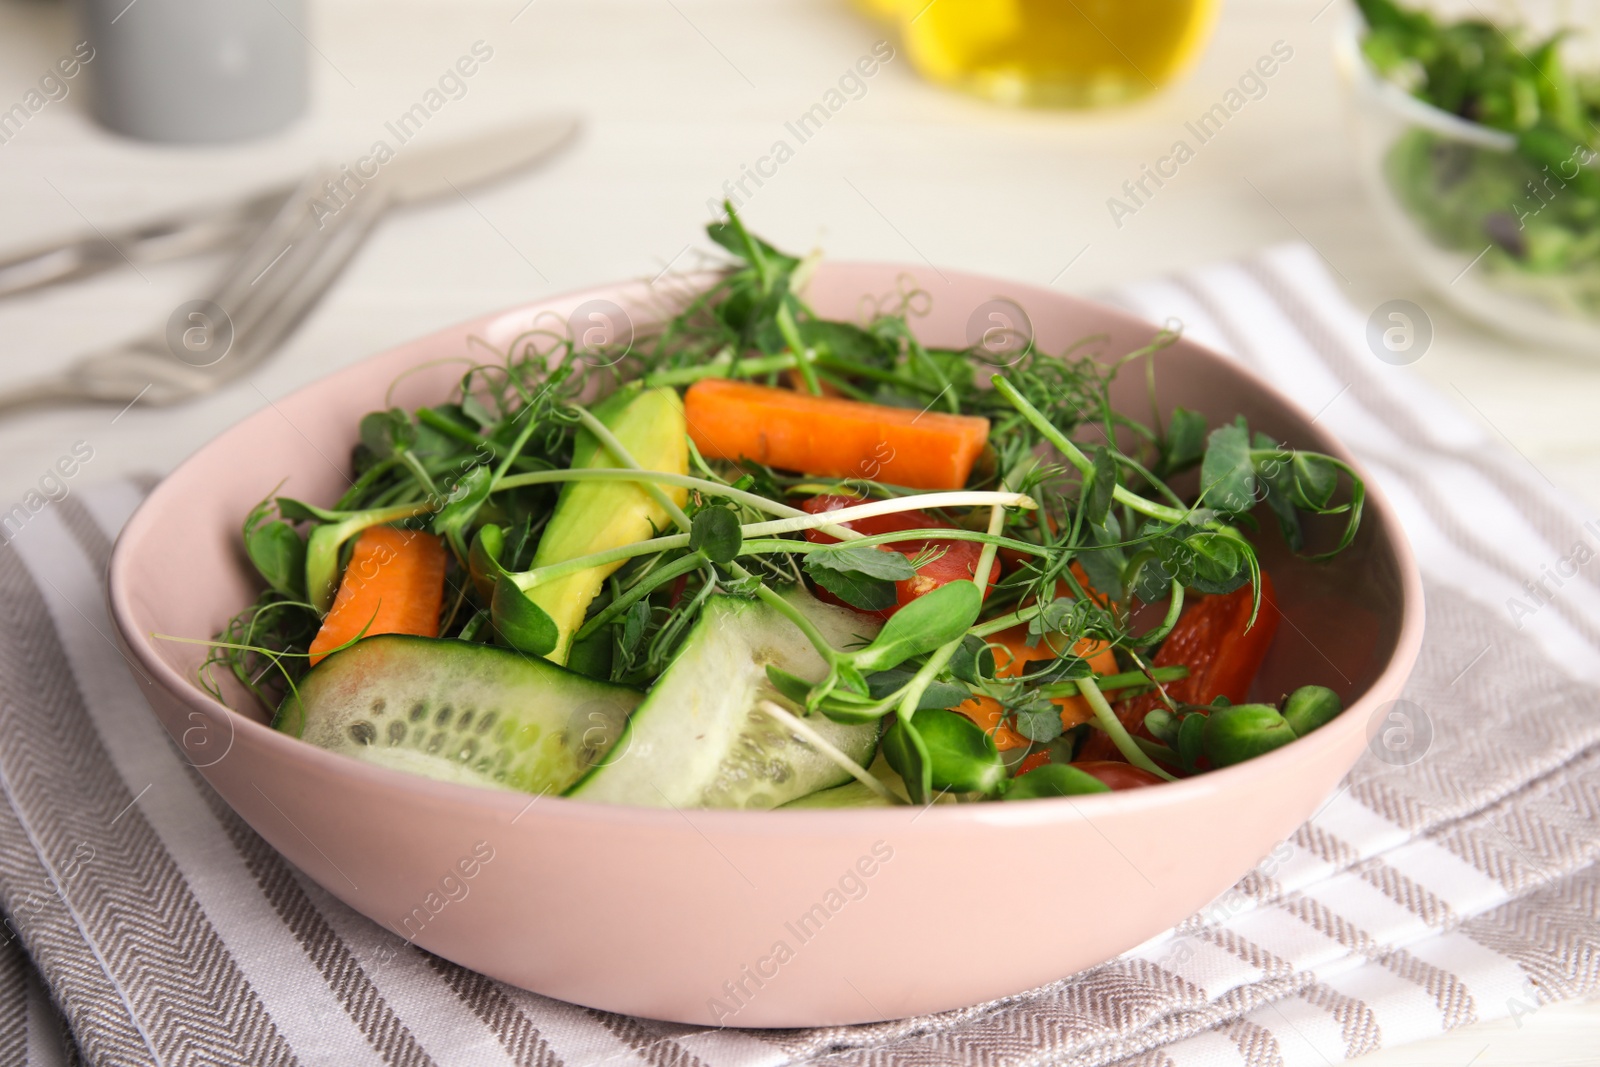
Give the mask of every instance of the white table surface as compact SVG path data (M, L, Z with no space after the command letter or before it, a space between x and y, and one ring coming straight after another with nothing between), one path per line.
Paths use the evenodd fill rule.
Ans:
M589 123L577 147L535 174L390 218L304 327L248 381L181 409L72 409L0 421L0 512L9 509L76 440L95 448L81 480L130 471L164 471L242 415L337 366L469 316L536 297L690 263L712 198L878 40L894 35L833 0L314 0L307 33L315 44L313 113L283 136L229 149L154 148L102 134L85 116L81 82L0 148L0 245L19 245L238 194L328 159L352 160L478 40L495 54L420 135L436 142L543 108L579 108ZM1230 0L1212 48L1189 79L1156 99L1119 111L1080 115L1007 111L921 83L902 53L765 184L744 210L753 228L790 250L820 247L841 258L928 261L1085 293L1304 236L1335 266L1358 308L1407 297L1429 310L1437 335L1419 369L1529 459L1528 477L1546 477L1600 508L1600 360L1548 352L1490 337L1438 305L1404 270L1357 185L1330 43L1346 1L1300 0ZM117 271L88 283L0 303L0 385L57 367L72 354L151 328L204 289L219 260ZM1473 1027L1366 1059L1372 1066L1600 1063L1600 1005L1548 1007L1520 1021ZM1253 102L1137 215L1114 227L1105 200L1155 158L1255 60L1280 39L1295 49L1261 100ZM66 6L41 0L0 0L0 108L11 105L77 40Z

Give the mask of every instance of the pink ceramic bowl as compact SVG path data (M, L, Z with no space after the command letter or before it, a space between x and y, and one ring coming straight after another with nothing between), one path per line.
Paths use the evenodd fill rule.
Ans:
M237 542L242 516L285 478L284 493L330 502L346 484L345 466L361 414L382 406L395 379L394 404L436 403L455 383L471 335L501 347L544 314L566 319L585 300L608 299L628 309L640 327L671 308L676 298L633 282L558 298L468 322L369 359L275 402L210 443L164 480L126 526L111 561L110 600L124 642L158 684L151 697L156 714L220 794L273 846L335 896L426 949L498 979L577 1004L686 1023L779 1027L855 1023L965 1006L1025 990L1107 960L1185 918L1229 887L1313 812L1363 751L1373 710L1397 696L1418 652L1424 622L1420 581L1404 537L1381 493L1373 492L1357 543L1330 566L1287 558L1275 534L1261 538L1286 618L1258 686L1265 695L1315 681L1341 691L1349 710L1313 735L1243 765L1163 787L1083 798L912 809L738 812L606 807L436 782L357 762L269 730L261 713L239 714L212 701L196 686L197 647L152 639L152 632L208 637L256 594ZM934 295L932 313L919 324L924 339L961 347L973 310L1001 293L1023 305L1046 352L1098 333L1109 356L1147 343L1153 328L1104 306L1034 287L914 266L824 265L808 294L821 313L854 319L863 294L892 293L907 274ZM1201 410L1215 422L1243 412L1255 427L1293 444L1351 457L1298 408L1243 369L1186 340L1159 355L1159 403ZM1129 368L1121 404L1146 411L1142 369ZM1006 914L1008 902L1027 899L1027 913ZM1034 920L1045 900L1058 921Z

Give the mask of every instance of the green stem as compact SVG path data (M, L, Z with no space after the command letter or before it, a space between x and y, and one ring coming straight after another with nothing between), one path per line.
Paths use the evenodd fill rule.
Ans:
M985 541L980 552L980 556L973 574L974 583L978 588L981 595L986 596L989 588L989 581L998 547L994 541ZM1005 521L1005 513L1001 505L992 506L987 532L991 538L998 538Z
M499 466L495 471L491 486L491 493L493 485L498 484L506 475L516 458L521 452L537 426L537 422L530 418L521 430L512 446L505 454ZM516 418L520 418L531 410L531 405L524 407Z
M1165 639L1171 632L1179 618L1184 603L1185 587L1176 582L1172 582L1168 610L1161 623L1151 630L1130 642L1135 647L1145 647Z
M475 432L438 413L431 408L424 407L417 410L417 418L420 423L438 432L475 448L480 446L488 448L495 456L500 457L505 449L490 438Z
M707 363L657 372L644 378L646 388L687 385L706 378L734 378L753 377L794 368L798 358L790 354L750 358L734 362L731 349L724 349L728 354L725 359L720 355Z
M569 560L507 575L525 592L542 584L595 567L600 567L634 558L689 547L689 534L672 534L620 546Z
M997 374L992 379L993 386L1022 414L1024 418L1082 474L1089 475L1093 469L1093 462L1002 376ZM1175 525L1187 521L1188 512L1158 504L1119 485L1114 490L1113 499L1137 512Z
M1188 676L1190 670L1183 666L1153 668L1149 675L1142 671L1130 671L1096 677L1095 682L1102 692L1147 686L1153 683L1165 683L1180 680ZM1080 695L1075 680L1051 685L1039 686L1038 692L1048 698L1053 699Z
M757 494L738 489L707 479L658 471L610 468L575 468L573 469L541 471L512 475L498 481L494 488L498 491L534 485L584 480L650 482L696 489L708 495L718 496L780 517L794 517L806 515L804 511Z
M1020 623L1029 621L1041 613L1045 605L1035 604L976 625L969 630L967 634L981 638L990 636L1010 628Z
M1181 763L1174 751L1166 746L1137 737L1133 737L1133 741L1140 751L1155 760L1161 760L1174 767L1179 767Z
M690 553L662 567L651 576L651 581L641 581L585 623L574 635L573 642L581 641L626 612L637 602L653 593L656 589L680 576L697 570L706 565L707 561L701 553Z
M1155 774L1168 781L1176 781L1175 777L1161 768L1140 749L1108 703L1093 678L1077 679L1077 690L1088 702L1100 726L1108 735L1119 752L1133 765Z
M423 465L409 449L405 449L398 454L402 463L411 473L429 499L438 499L442 496L433 480Z
M349 510L373 484L399 464L392 456L379 461L362 474L357 479L335 505L335 510Z
M822 391L813 364L815 357L813 350L804 345L787 301L781 302L775 314L775 322L786 343L792 348L797 360L797 366L804 381L808 392L815 396L820 396Z

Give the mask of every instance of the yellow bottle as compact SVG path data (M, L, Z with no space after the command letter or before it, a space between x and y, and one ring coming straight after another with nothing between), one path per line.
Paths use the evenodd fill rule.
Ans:
M1119 103L1145 95L1170 82L1196 57L1211 34L1220 0L899 0L902 31L911 60L926 77L1005 103L1049 106L1082 107Z
M866 14L874 18L883 20L891 23L896 20L903 5L901 0L855 0L856 6Z

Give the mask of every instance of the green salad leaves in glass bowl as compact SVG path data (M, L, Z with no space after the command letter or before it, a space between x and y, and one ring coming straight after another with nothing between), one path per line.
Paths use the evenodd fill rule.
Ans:
M1490 22L1473 6L1472 17L1455 20L1387 0L1356 0L1363 19L1346 42L1344 64L1356 100L1358 145L1369 187L1396 238L1433 287L1462 312L1512 335L1592 351L1600 337L1600 97L1600 68L1580 69L1575 32L1559 27L1541 32L1520 24Z

